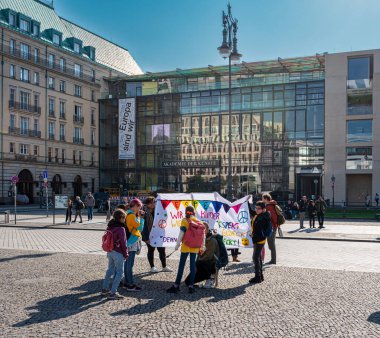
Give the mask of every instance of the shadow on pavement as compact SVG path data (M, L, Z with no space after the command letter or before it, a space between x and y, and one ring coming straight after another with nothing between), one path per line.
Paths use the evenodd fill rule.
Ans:
M0 263L14 260L18 259L31 258L38 258L48 256L54 255L51 253L41 253L43 254L38 254L22 255L11 257L6 258L2 258L0 259Z
M373 313L368 317L367 321L370 322L377 324L380 324L380 311L378 311Z
M29 318L21 322L14 324L13 327L22 327L44 322L65 318L87 310L90 308L97 306L107 301L108 300L99 294L99 286L103 280L94 280L77 287L70 289L72 291L79 291L74 293L72 292L62 296L54 297L40 301L34 306L25 309L30 311Z

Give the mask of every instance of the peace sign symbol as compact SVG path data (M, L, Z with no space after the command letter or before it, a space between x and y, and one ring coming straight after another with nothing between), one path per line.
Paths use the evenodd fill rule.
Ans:
M239 223L244 223L248 221L248 212L246 211L240 211L238 215L238 219Z
M158 225L160 228L165 228L167 225L166 221L164 219L160 219L162 220L159 220Z

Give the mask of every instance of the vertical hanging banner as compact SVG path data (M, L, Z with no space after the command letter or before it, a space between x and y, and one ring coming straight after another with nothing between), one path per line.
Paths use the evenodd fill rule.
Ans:
M250 230L250 216L248 202L250 196L245 197L232 203L225 199L216 192L214 193L194 193L188 194L184 193L166 194L158 194L154 220L150 236L150 244L155 247L174 247L178 237L182 220L185 216L185 210L186 206L191 205L194 207L197 218L208 223L210 228L223 236L223 240L227 248L246 247L252 247L251 238L249 234Z
M118 126L119 134L119 159L123 160L130 159L135 159L135 141L136 129L135 98L129 98L125 99L119 99L119 128Z

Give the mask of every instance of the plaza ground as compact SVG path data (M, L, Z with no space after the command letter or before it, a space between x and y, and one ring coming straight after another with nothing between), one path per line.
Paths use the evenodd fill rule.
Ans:
M135 269L139 283L144 289L139 293L130 293L120 290L125 298L119 301L106 301L99 293L106 266L106 258L100 247L101 231L45 228L32 226L23 228L0 226L0 285L0 337L229 337L233 336L260 337L380 337L380 311L379 288L380 274L379 243L290 239L277 239L278 253L278 265L265 268L265 282L258 285L251 285L247 282L253 274L250 249L242 249L241 263L231 263L226 271L221 272L219 289L198 291L189 295L184 287L179 295L172 295L165 292L175 278L175 273L150 274L144 250L137 260ZM179 255L174 254L169 261L170 266L176 270ZM270 259L270 253L268 249L266 261Z

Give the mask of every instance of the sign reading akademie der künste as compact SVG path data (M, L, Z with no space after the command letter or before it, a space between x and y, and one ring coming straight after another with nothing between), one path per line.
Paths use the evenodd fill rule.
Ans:
M173 161L162 161L162 168L215 168L220 167L220 161L218 160L175 160Z
M118 158L122 160L129 159L135 159L135 129L136 125L135 114L135 98L129 98L125 99L119 99L119 128L118 126L119 134L119 154Z

